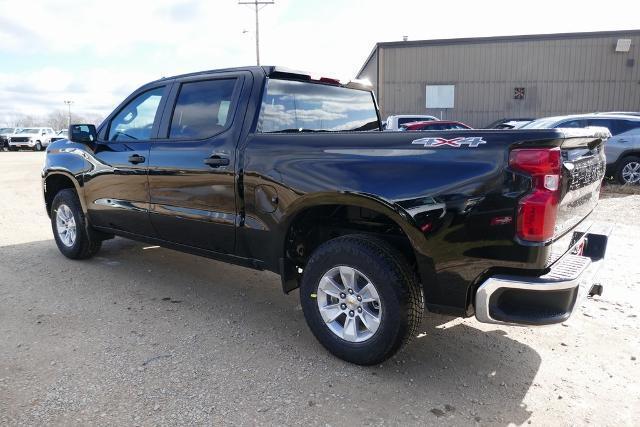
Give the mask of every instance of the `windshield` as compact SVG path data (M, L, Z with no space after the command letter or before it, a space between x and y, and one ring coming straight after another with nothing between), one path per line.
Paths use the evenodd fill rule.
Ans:
M19 131L16 133L22 133L31 134L38 133L39 131L39 129L35 128L27 128Z
M380 126L377 112L372 93L367 91L315 83L270 79L267 84L267 89L263 99L258 126L258 132L268 133L279 132L315 132L380 130Z
M547 118L545 119L541 119L535 120L524 125L519 129L550 129L554 127L558 122L558 118Z
M14 129L12 128L0 128L0 134L11 133L13 133Z
M57 133L57 136L66 136L68 132L68 130L62 130Z

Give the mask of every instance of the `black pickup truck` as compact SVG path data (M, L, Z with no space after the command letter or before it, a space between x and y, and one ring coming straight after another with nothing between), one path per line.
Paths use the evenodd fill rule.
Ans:
M562 322L570 316L581 289L590 294L602 292L590 279L604 258L608 231L596 232L588 216L597 203L605 166L603 143L607 136L592 130L466 130L383 133L374 93L360 82L344 83L275 67L248 67L181 75L148 83L129 96L99 127L80 124L70 126L68 138L49 145L42 174L44 198L58 248L67 258L86 259L98 251L103 241L116 235L279 274L285 294L299 287L303 313L314 335L334 355L357 364L373 364L387 359L415 335L425 310L500 324L543 325Z

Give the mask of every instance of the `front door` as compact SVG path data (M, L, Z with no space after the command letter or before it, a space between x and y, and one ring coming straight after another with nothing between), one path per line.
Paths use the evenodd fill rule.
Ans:
M169 93L169 86L158 86L145 91L135 96L119 110L110 121L106 129L101 129L92 157L87 159L91 169L84 174L84 193L90 220L93 225L151 237L155 234L149 220L149 196L147 175L150 143L157 132L163 98Z
M149 159L149 180L151 221L160 238L172 242L222 253L234 253L237 219L235 183L236 146L242 127L243 114L237 110L240 96L247 77L244 73L226 73L213 78L199 76L181 80L175 84L166 107L158 139L151 145Z

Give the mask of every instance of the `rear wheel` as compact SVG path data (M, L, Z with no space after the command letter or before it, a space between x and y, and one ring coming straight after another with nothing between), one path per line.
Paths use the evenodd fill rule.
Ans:
M97 238L88 226L77 195L75 191L70 189L63 189L55 195L52 205L51 219L53 232L55 240L60 252L67 257L73 259L83 259L90 258L98 252L101 246L101 240Z
M359 235L350 235L331 240L323 244L314 252L306 266L300 289L301 304L307 323L318 340L332 353L343 360L362 365L370 365L382 362L392 356L416 334L423 314L424 306L422 291L415 274L404 258L397 250L380 239Z
M633 156L629 156L622 159L619 166L617 172L616 177L619 183L623 184L640 184L640 157Z

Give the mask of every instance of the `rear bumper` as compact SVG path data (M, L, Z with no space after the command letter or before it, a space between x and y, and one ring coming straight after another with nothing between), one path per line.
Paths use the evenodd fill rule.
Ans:
M488 278L478 288L475 298L475 308L477 320L484 323L518 325L546 325L560 323L569 318L578 300L587 294L600 293L602 288L593 286L595 277L604 260L611 228L607 227L597 231L586 234L581 255L570 253L558 260L547 274L539 277L515 276L502 275Z

